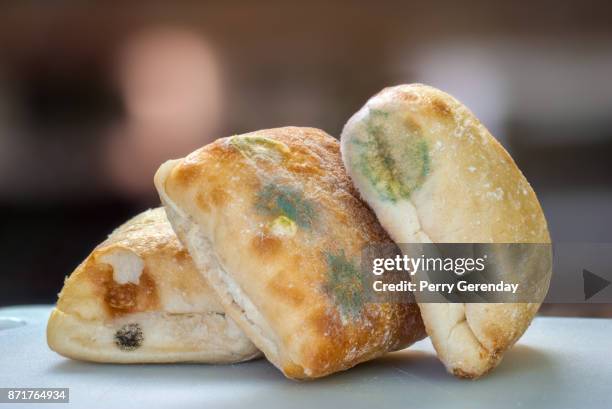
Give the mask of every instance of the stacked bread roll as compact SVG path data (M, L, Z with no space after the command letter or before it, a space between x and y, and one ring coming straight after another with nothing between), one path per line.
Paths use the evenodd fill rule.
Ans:
M497 365L502 355L522 334L537 311L538 304L446 304L371 302L365 293L361 259L364 248L372 244L446 242L549 242L546 222L533 191L510 157L467 109L451 97L430 87L416 85L391 88L374 97L345 125L341 144L319 129L291 127L264 130L217 140L181 159L165 162L155 174L155 185L165 208L145 212L118 229L79 266L66 282L48 325L49 346L67 357L104 362L241 362L262 354L290 379L311 379L331 374L408 346L428 334L447 369L460 377L478 377ZM454 196L466 198L462 203L445 199Z
M259 351L225 312L213 291L196 268L188 253L176 237L161 207L140 214L119 227L82 262L65 282L56 307L51 314L47 328L47 341L52 350L70 358L108 363L147 363L180 362L231 363L252 359L260 355Z
M510 156L466 107L449 95L429 86L414 84L387 88L374 97L347 122L342 133L342 154L345 165L362 197L375 212L381 224L397 243L549 243L550 239L544 214L533 190ZM426 328L439 357L449 372L461 377L476 378L489 371L499 363L504 353L524 332L539 308L539 303L477 303L473 304L429 303L420 302L419 306ZM540 272L547 288L551 273L550 268Z

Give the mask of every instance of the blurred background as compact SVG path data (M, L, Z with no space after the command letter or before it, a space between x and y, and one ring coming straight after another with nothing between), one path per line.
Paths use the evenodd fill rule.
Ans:
M108 3L60 1L6 1L0 5L0 252L0 305L54 302L65 278L112 229L140 211L158 204L151 177L165 159L180 157L218 137L282 125L314 126L338 137L345 121L372 95L390 84L425 82L449 92L469 106L512 155L539 195L555 241L612 242L612 3L604 1L425 1L333 2L312 0L299 5L282 1L253 2L232 0L221 2L132 2ZM612 305L548 305L542 310L544 314L612 316Z

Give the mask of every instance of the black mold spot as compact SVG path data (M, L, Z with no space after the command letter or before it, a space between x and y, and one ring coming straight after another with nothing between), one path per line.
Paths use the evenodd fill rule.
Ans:
M142 330L140 326L136 323L131 323L123 326L116 332L114 337L115 343L119 349L126 351L132 351L140 347L144 339Z

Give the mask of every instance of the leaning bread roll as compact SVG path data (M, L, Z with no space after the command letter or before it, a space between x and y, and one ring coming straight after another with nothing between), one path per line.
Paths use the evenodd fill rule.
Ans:
M342 157L347 169L362 197L373 209L382 225L397 243L549 243L550 239L545 218L534 191L508 154L466 107L449 95L429 86L414 84L387 88L372 98L345 125L341 139ZM458 376L472 378L481 376L499 363L503 354L525 331L540 305L536 303L480 304L419 303L420 309L427 331L440 358L448 370ZM544 287L539 293L546 294L551 272L549 267L542 272Z
M189 250L197 266L217 293L226 310L270 361L288 377L301 379L321 377L406 346L423 337L424 330L416 304L369 303L363 287L360 260L362 248L371 243L386 243L390 240L371 212L356 196L342 165L337 141L319 129L286 127L220 139L194 152L183 159L165 162L155 175L155 183L174 230ZM211 251L216 257L206 257Z
M216 296L196 269L187 251L183 248L173 232L162 207L140 214L115 230L106 241L99 245L66 281L47 325L47 341L51 349L69 358L91 361L115 363L193 362L216 363L234 363L257 357L259 352L232 320L226 315Z

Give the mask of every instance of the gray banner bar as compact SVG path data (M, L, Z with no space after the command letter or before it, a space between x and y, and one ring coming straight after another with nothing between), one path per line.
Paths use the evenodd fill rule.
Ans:
M370 302L414 302L455 302L470 303L487 302L500 303L519 302L570 303L612 303L612 243L557 243L553 245L537 243L472 243L468 244L431 243L368 245L362 253L362 283L365 295Z

